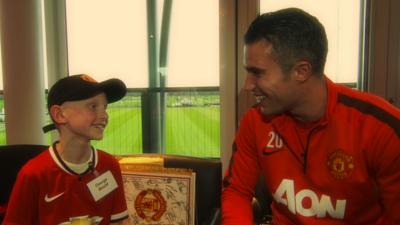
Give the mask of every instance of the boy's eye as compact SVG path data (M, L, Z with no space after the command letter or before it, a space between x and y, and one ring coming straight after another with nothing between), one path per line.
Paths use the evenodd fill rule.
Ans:
M93 104L89 105L89 108L94 110L95 108L96 110L97 106L96 104Z
M104 105L100 104L89 104L88 106L89 110L95 111L106 110L107 110L107 104Z

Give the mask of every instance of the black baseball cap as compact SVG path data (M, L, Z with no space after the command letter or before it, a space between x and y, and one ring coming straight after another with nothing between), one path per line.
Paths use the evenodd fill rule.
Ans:
M106 80L102 82L98 82L94 79L88 75L84 74L80 74L76 75L72 75L61 79L56 82L50 89L48 95L47 102L47 106L49 113L51 106L56 105L61 105L67 101L77 101L87 99L92 97L100 93L105 93L108 103L116 102L124 97L127 91L127 89L123 81L119 79L114 78ZM43 131L46 132L56 129L55 124L50 124L43 127Z

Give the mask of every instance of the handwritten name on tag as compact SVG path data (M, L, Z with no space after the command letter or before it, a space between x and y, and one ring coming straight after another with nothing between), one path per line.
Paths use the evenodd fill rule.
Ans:
M107 171L88 183L87 184L88 187L95 201L97 201L105 196L114 190L118 187L118 185L115 179L110 171Z

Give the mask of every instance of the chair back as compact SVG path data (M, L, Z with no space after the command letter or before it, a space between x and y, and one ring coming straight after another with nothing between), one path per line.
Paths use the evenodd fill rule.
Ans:
M0 147L0 203L0 223L2 222L5 212L8 201L17 176L19 171L24 164L28 161L36 156L48 148L48 146L44 145L4 145Z

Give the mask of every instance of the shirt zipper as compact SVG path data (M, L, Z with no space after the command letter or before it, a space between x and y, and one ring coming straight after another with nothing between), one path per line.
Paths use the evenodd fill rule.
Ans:
M307 167L308 155L308 151L311 138L311 136L313 133L313 132L317 130L320 126L315 126L317 127L312 128L308 134L307 136L307 140L305 149L303 149L304 153L303 158L304 163L303 164L303 173L305 174L307 171L308 165ZM302 141L300 140L299 140L300 142Z
M307 167L308 155L308 150L311 138L311 136L318 128L323 127L320 125L316 125L318 126L313 127L308 134L307 137L306 147L304 148L302 145L301 147L304 153L303 156L303 173L305 174L307 170L308 166ZM302 163L300 159L297 157L295 152L289 144L286 139L285 136L281 135L280 133L274 124L272 124L272 126L274 130L282 139L283 143L287 146L289 150L295 157L301 163ZM296 138L298 138L300 143L301 143L301 141L299 137Z

